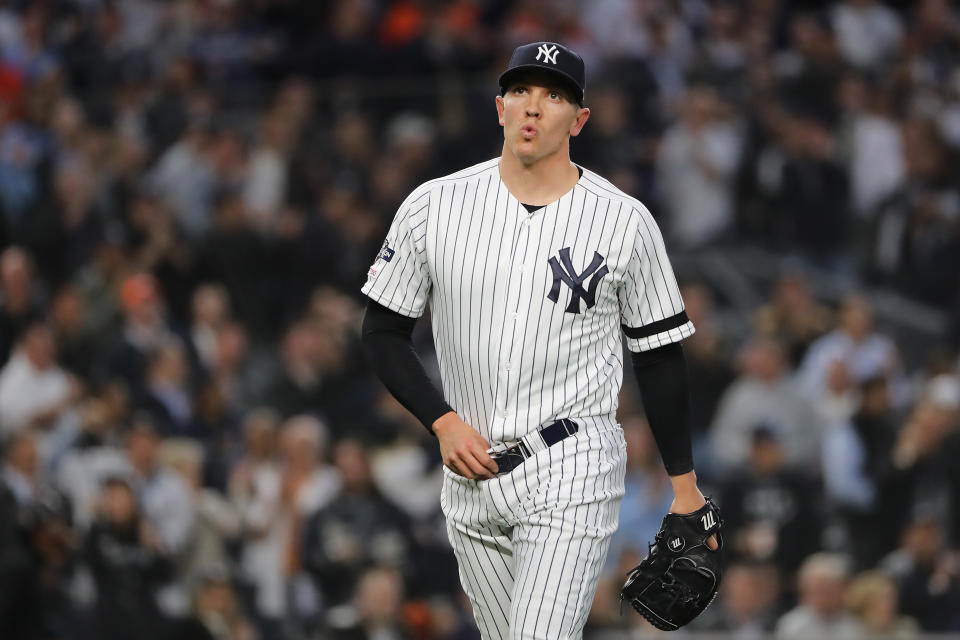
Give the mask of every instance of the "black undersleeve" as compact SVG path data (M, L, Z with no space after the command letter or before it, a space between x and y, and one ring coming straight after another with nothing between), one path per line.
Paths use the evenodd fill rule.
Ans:
M634 369L639 386L647 418L667 472L672 476L688 472L694 469L689 419L690 415L689 381L684 354L680 343L674 343L643 352L632 354Z
M370 300L367 306L362 328L362 343L367 359L376 375L401 404L417 417L432 434L432 424L439 418L452 410L429 378L421 361L413 348L412 333L417 319L404 316Z

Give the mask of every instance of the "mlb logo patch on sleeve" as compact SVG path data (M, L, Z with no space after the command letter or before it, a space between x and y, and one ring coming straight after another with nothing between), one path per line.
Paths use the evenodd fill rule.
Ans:
M385 240L383 246L379 255L379 259L380 258L387 262L391 262L393 255L394 257L395 250L389 247L387 239Z
M383 262L390 262L395 253L395 250L389 247L388 240L385 240L375 259L374 263L368 271L368 277L376 276Z

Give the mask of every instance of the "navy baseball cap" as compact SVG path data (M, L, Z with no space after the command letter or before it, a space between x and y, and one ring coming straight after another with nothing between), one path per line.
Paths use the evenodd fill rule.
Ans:
M515 76L524 71L546 71L557 75L573 92L578 104L582 105L585 87L585 70L582 58L575 52L561 44L550 42L535 42L517 47L511 56L507 69L498 77L502 96Z

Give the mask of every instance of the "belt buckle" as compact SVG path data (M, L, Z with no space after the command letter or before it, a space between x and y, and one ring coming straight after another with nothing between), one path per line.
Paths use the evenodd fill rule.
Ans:
M490 452L491 458L495 461L498 466L498 470L494 476L498 476L508 473L524 462L528 456L525 455L526 447L522 442L519 441L514 444L504 449L495 450Z

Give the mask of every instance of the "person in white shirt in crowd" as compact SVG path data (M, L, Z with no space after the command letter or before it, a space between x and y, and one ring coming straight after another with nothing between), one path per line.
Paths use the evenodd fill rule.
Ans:
M848 570L845 558L841 555L822 552L809 556L800 569L798 578L800 598L798 606L783 615L777 623L775 631L776 638L830 638L840 640L862 638L864 630L857 620L844 609L844 599L848 584Z
M203 473L204 451L201 444L191 438L169 438L161 444L158 457L163 466L177 473L189 491L190 503L194 513L194 526L188 541L179 559L179 573L184 576L186 584L191 584L201 577L201 570L208 565L229 566L229 556L226 546L227 542L238 538L242 529L242 521L238 508L217 491L203 486Z
M277 451L277 441L281 418L277 412L268 408L257 408L247 414L242 425L244 453L232 470L229 485L230 498L241 512L244 528L244 542L240 559L240 576L252 589L253 606L261 624L265 621L278 625L285 612L286 598L282 559L285 542L283 527L279 516L281 507L281 474Z
M0 372L0 436L7 437L30 427L36 427L40 435L40 453L43 467L49 467L67 449L78 431L78 419L73 407L81 392L79 382L58 365L55 342L51 329L44 324L36 323L29 326L20 337L13 355Z
M818 405L833 396L842 395L847 388L874 377L883 376L889 380L892 399L895 407L903 407L909 399L909 390L903 377L899 353L896 345L890 337L875 330L872 305L867 299L860 295L854 294L845 298L840 310L837 328L812 343L798 372L804 391Z
M214 197L217 184L213 156L214 136L201 125L192 123L177 142L164 151L147 176L150 187L156 192L164 194L163 203L169 208L189 239L199 238L209 230L212 222Z
M851 73L841 83L838 94L844 113L840 139L844 139L843 152L850 173L852 209L861 221L867 222L876 212L876 207L899 188L906 176L906 170L902 134L899 125L889 114L889 97L873 82L869 81L865 76Z
M37 323L28 327L20 337L13 355L0 372L0 434L7 436L31 426L47 427L56 422L70 403L72 388L70 376L57 364L55 342L50 327Z
M312 515L329 504L340 493L342 484L340 474L327 460L327 448L330 436L326 424L312 415L303 414L290 417L282 427L279 442L281 461L281 504L279 519L284 542L281 564L291 595L289 616L302 620L310 618L319 611L320 597L303 568L302 543L305 526Z
M313 513L327 505L340 492L340 475L325 461L328 432L326 425L314 416L298 415L286 420L276 437L276 418L265 412L255 412L244 424L248 456L235 470L231 483L234 499L242 502L249 537L242 560L242 568L246 577L256 588L256 601L259 612L269 625L281 625L283 618L293 618L295 613L309 614L318 605L307 578L301 571L300 546L303 525ZM272 452L276 445L280 458L274 459ZM298 600L290 601L291 591Z
M669 128L663 136L657 160L657 177L665 212L666 233L683 246L690 247L700 246L720 238L733 226L734 180L739 161L742 141L740 132L728 118L725 107L714 89L704 86L690 88L682 105L680 120Z
M743 465L747 460L752 434L757 425L762 424L775 431L776 438L783 444L789 467L811 470L818 468L822 433L819 420L813 404L800 390L787 365L783 344L769 338L755 337L743 349L739 357L740 377L727 388L721 398L710 431L711 450L721 468L731 469Z
M642 4L625 0L595 0L592 2L575 4L579 11L577 22L592 36L591 40L599 47L594 53L616 59L641 59L649 52L649 36ZM588 66L591 61L590 51L576 50L581 53Z
M831 24L837 36L836 41L843 57L850 65L861 68L876 68L896 54L901 46L904 31L901 19L895 11L879 0L845 0L835 4L830 12Z
M293 508L291 515L297 518L307 517L328 504L339 492L341 488L339 473L326 460L329 432L327 426L319 418L304 414L290 418L284 423L280 436L280 449L284 479L283 497L288 506Z
M299 133L297 123L289 120L279 110L271 110L260 121L257 143L250 152L243 192L243 196L246 212L253 227L267 234L276 232L287 195L288 185L288 165Z

